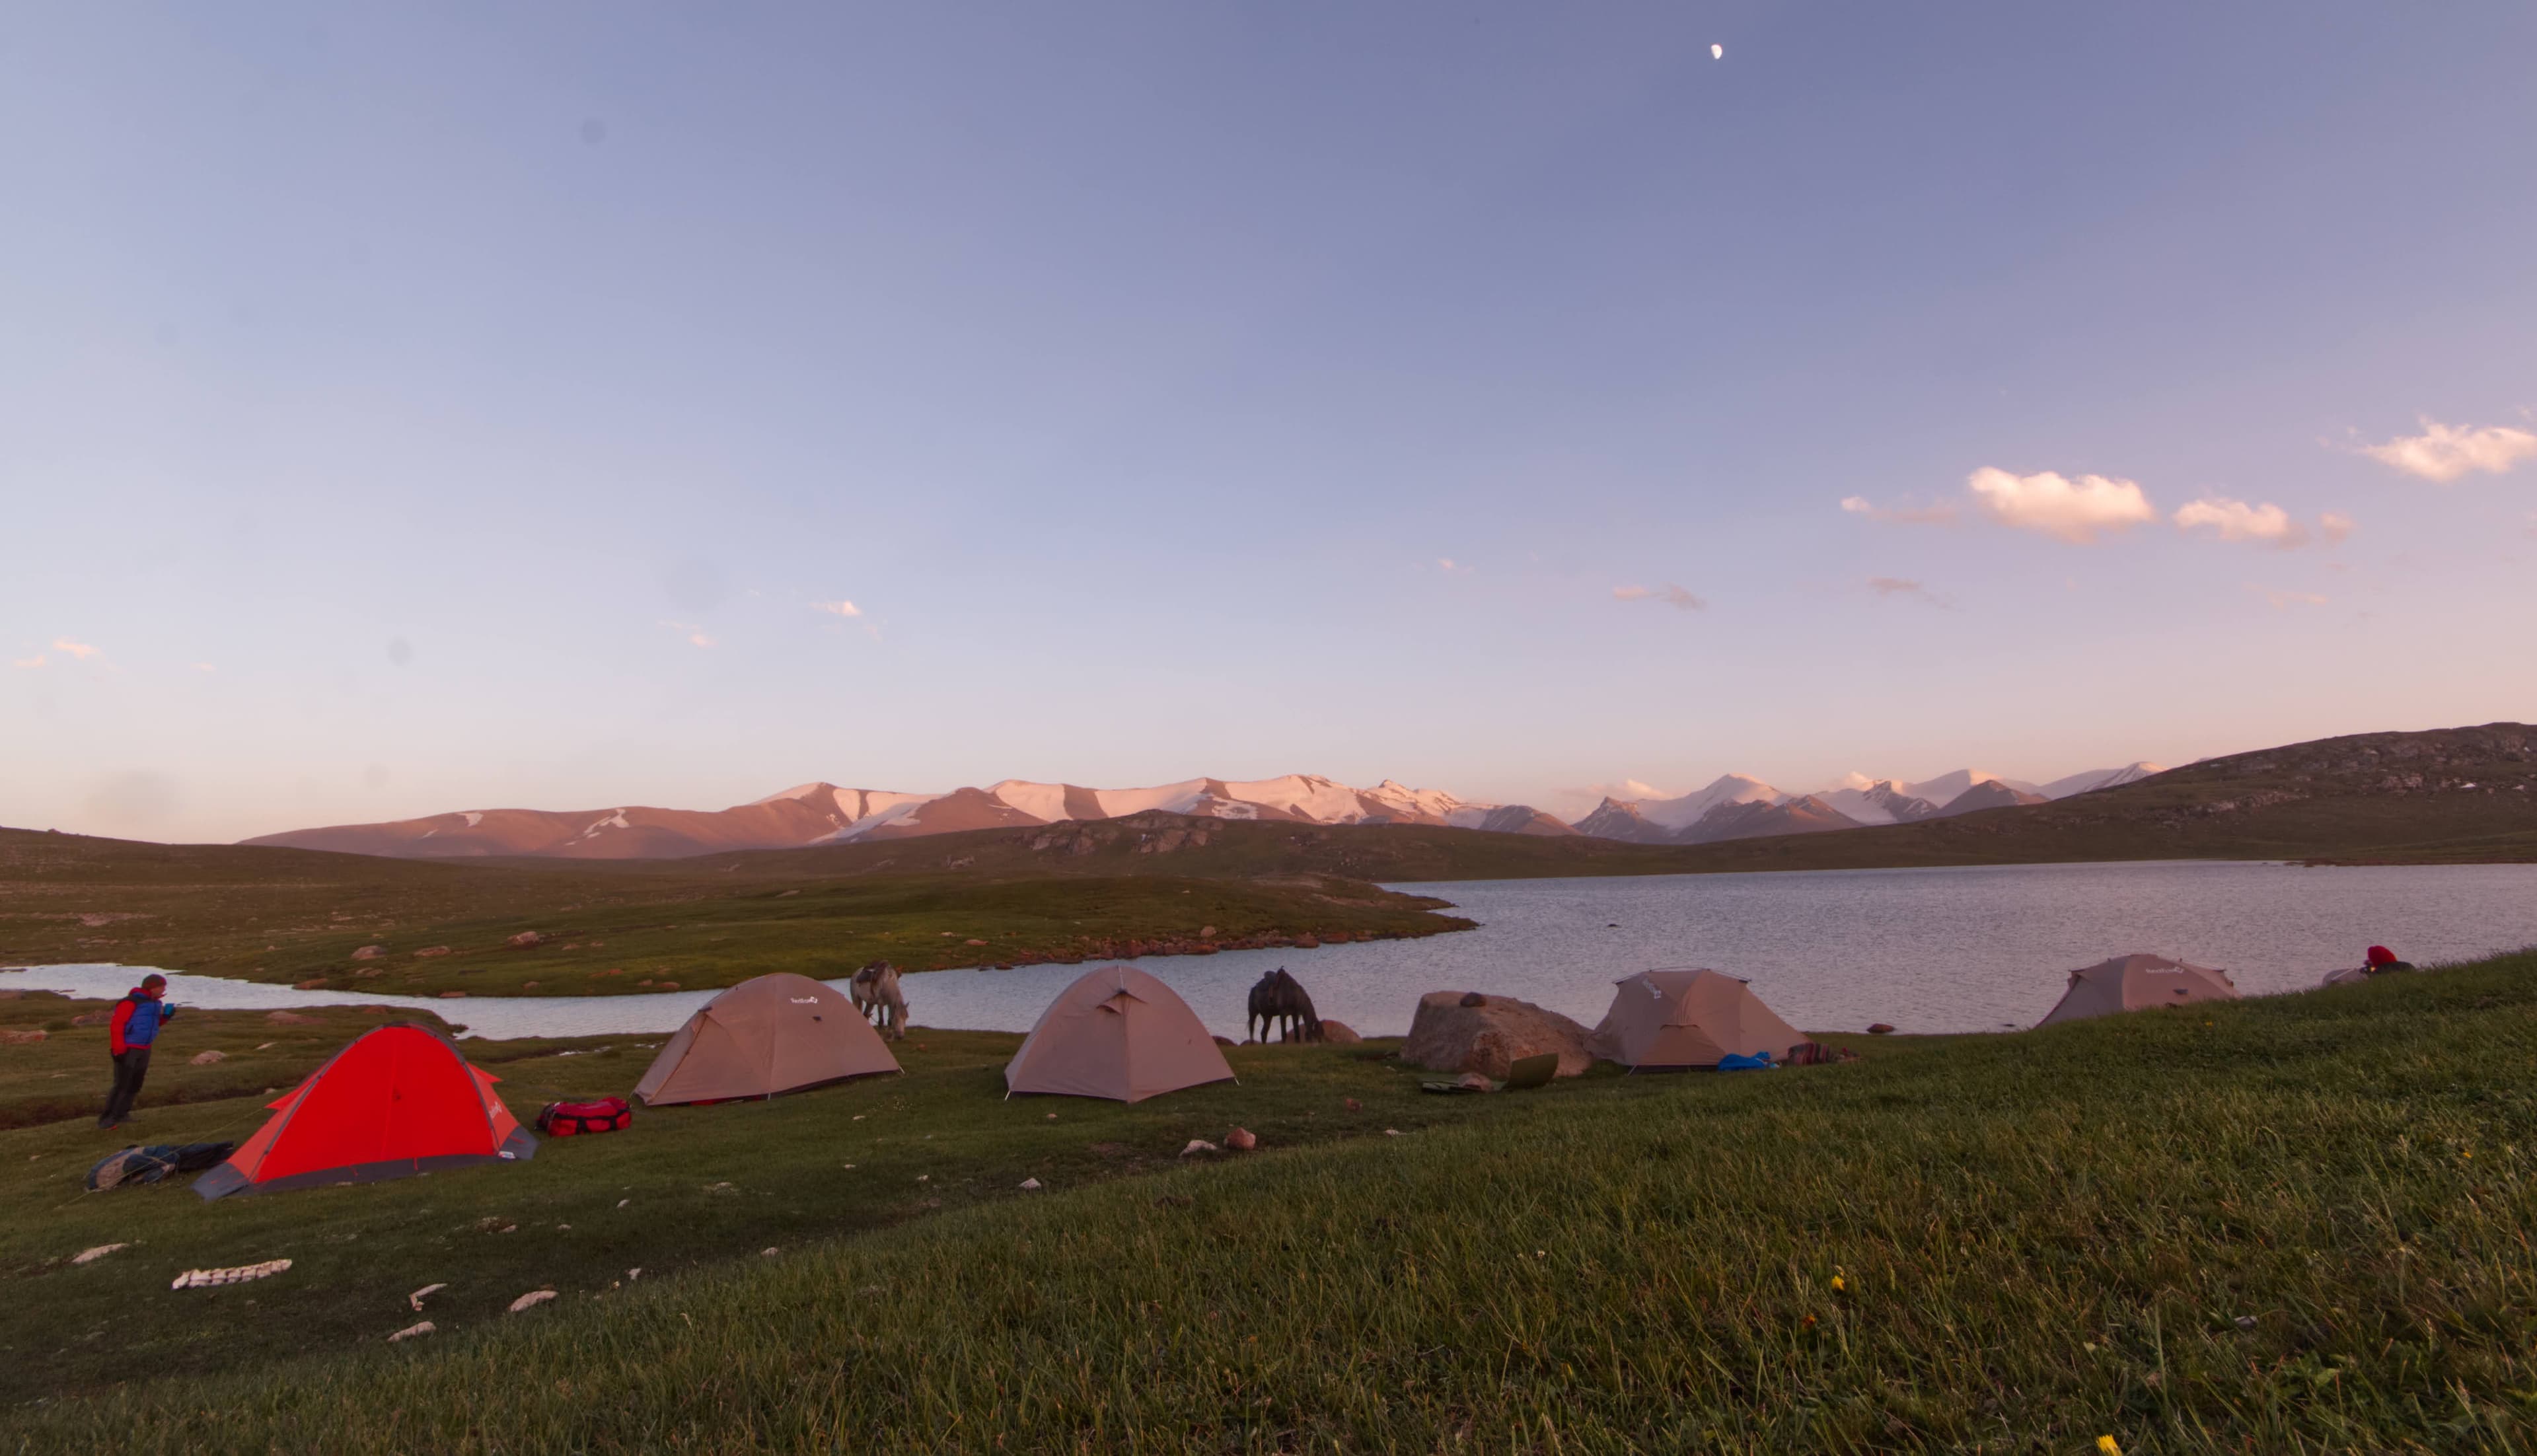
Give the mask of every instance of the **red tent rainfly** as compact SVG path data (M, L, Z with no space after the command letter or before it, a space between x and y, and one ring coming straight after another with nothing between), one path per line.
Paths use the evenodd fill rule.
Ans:
M237 1193L390 1179L446 1168L532 1157L538 1140L518 1123L493 1090L496 1078L469 1064L451 1042L423 1027L399 1024L380 1027L358 1038L291 1092L270 1105L274 1114L229 1160L197 1179L193 1189L207 1200Z

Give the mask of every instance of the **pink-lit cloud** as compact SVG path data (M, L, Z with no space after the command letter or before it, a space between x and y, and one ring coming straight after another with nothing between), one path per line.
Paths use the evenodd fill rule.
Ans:
M1954 525L1961 520L1962 506L1950 501L1941 501L1923 505L1877 506L1864 497L1854 495L1842 499L1842 511L1864 516L1875 521L1892 524Z
M2089 544L2102 536L2153 522L2157 514L2136 481L2088 474L2074 480L2049 471L2021 476L2000 469L1986 467L1974 472L1967 481L1977 507L1998 524L2037 532L2075 544Z
M1912 601L1934 607L1947 608L1953 605L1952 601L1927 588L1923 583L1915 580L1880 576L1868 579L1866 586L1881 598Z
M73 658L84 661L97 655L99 650L94 646L64 638L54 640L53 648Z
M2503 474L2529 460L2537 460L2537 433L2504 426L2473 427L2444 424L2427 415L2417 416L2424 433L2397 437L2380 444L2360 447L2366 454L2401 472L2439 483L2446 483L2472 473Z
M862 609L851 600L839 600L831 601L816 601L810 603L816 610L846 618L855 618L863 615Z
M1708 603L1702 599L1679 585L1669 584L1659 589L1634 585L1614 588L1612 595L1617 601L1650 601L1661 602L1683 610L1697 610L1705 608Z

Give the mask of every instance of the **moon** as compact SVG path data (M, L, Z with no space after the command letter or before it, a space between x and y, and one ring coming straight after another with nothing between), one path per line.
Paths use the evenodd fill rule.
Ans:
M1713 59L1723 59L1724 51L1723 44L1713 43L1710 48Z

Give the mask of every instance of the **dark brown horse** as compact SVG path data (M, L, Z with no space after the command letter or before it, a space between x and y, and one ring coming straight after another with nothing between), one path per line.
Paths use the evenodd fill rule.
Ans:
M1323 1026L1306 991L1283 967L1266 975L1250 989L1246 1022L1246 1037L1254 1036L1252 1028L1257 1023L1256 1040L1266 1041L1271 1027L1278 1029L1280 1041L1323 1042Z

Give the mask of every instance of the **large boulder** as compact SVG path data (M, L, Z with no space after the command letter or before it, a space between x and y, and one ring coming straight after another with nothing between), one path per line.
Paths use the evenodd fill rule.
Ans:
M1506 1080L1516 1059L1547 1052L1558 1053L1558 1076L1580 1076L1592 1066L1588 1029L1566 1017L1516 998L1438 990L1422 997L1399 1054L1404 1061L1436 1071L1479 1073L1495 1080Z

